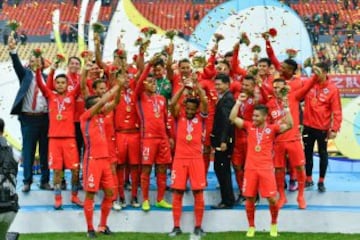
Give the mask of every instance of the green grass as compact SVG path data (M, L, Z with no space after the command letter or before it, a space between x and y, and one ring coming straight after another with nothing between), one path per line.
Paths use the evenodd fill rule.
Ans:
M319 233L289 233L280 233L280 236L275 239L288 240L353 240L360 239L360 234L341 234ZM140 233L116 233L111 236L99 236L95 239L103 240L107 239L108 240L114 239L125 240L166 240L170 239L179 240L189 240L189 234L184 234L180 236L173 238L168 237L166 234ZM23 234L20 236L20 240L64 240L62 239L71 240L75 240L86 239L85 233L46 233L42 234ZM225 232L221 233L209 233L201 240L229 240L246 239L245 232ZM257 232L254 239L272 239L267 232Z

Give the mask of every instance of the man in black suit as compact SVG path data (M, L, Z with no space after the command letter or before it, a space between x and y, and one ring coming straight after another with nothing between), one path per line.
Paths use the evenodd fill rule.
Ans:
M20 87L17 93L10 114L17 115L21 125L22 141L22 152L24 171L24 177L23 181L24 185L22 189L23 192L29 192L32 181L32 167L34 162L36 146L39 142L39 148L41 171L40 189L49 190L53 190L49 184L48 151L48 109L46 100L37 86L34 75L35 73L33 70L37 65L44 66L44 59L41 57L31 56L29 62L29 67L25 68L20 61L16 51L16 42L13 36L11 34L8 40L8 48L15 72L18 78ZM43 75L43 80L47 79L45 75Z
M235 202L231 177L231 156L233 148L233 139L234 129L230 122L229 117L230 112L235 102L233 96L229 91L230 83L230 77L224 74L218 74L215 79L215 87L218 93L219 97L216 107L213 128L211 135L211 144L215 151L214 169L220 186L221 196L221 202L217 205L211 207L215 209L221 209L232 208Z

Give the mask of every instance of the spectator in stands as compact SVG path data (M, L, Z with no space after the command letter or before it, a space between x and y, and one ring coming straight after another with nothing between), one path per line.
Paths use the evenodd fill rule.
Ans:
M187 10L185 13L184 20L186 21L190 21L191 15L190 10Z
M55 42L55 38L53 30L51 30L50 33L50 40L51 42Z
M195 9L193 14L193 18L195 21L199 21L200 19L200 13L198 9Z
M62 31L61 35L61 39L63 43L66 43L68 39L68 35L65 30L63 31Z
M3 30L3 39L4 45L7 45L9 36L10 33L8 28L5 27Z
M27 36L24 30L22 32L21 30L20 36L19 36L21 44L24 45L26 44L27 40Z

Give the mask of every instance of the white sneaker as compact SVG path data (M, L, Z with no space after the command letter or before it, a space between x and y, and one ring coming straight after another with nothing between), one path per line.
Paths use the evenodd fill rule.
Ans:
M113 201L113 205L112 206L113 210L118 211L120 211L122 208L121 204L119 204L121 203L117 201Z

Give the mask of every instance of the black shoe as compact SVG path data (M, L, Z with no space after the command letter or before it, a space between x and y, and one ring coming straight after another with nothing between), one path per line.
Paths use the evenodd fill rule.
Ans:
M326 192L326 190L325 186L323 182L320 182L316 185L318 186L318 190L321 194L322 193Z
M98 232L105 235L111 235L112 233L112 231L110 230L108 226L103 226L105 227L99 227L97 232Z
M61 190L66 190L67 188L66 180L63 179L61 183L61 187L60 185Z
M241 195L243 194L239 194L238 198L236 200L237 205L238 204L243 204L241 203L245 202L246 198Z
M202 237L206 235L206 234L201 227L195 227L194 230L194 235Z
M231 205L227 205L223 203L219 203L218 205L214 205L210 207L213 209L231 209L234 207Z
M27 193L31 190L30 184L24 184L23 189L22 187L22 192Z
M40 185L40 189L45 190L49 190L50 191L54 190L52 186L51 188L51 185L48 183L43 183L41 184Z
M182 232L180 228L181 227L174 227L172 231L167 235L170 237L174 237L179 235L183 233Z
M312 181L306 181L305 184L305 188L309 188L313 186L314 184L314 182Z
M94 230L89 230L87 233L87 237L93 239L93 238L97 238L97 237Z

